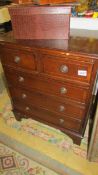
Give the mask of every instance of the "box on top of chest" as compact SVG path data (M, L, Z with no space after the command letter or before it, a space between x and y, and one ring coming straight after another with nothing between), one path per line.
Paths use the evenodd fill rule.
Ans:
M68 39L69 37L70 22L71 6L35 6L30 4L28 5L19 5L13 6L9 8L9 12L11 17L13 31L14 33L14 37L17 39Z

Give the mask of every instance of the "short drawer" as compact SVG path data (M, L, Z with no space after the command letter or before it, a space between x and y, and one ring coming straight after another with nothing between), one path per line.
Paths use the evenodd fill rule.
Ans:
M10 90L11 95L14 102L28 103L29 105L32 104L37 107L39 107L39 106L44 109L46 109L50 111L64 116L65 115L72 116L70 117L76 118L80 120L82 120L85 116L85 106L83 105L77 105L74 103L68 102L68 100L64 101L60 100L57 98L49 96L44 95L40 93L26 91L21 89L16 89L11 87Z
M29 89L30 91L34 90L40 92L58 96L62 98L66 98L77 101L77 102L86 103L86 102L88 99L89 90L90 89L79 86L77 86L71 83L59 81L51 79L46 80L42 78L37 77L33 75L25 73L21 71L17 71L12 69L8 69L7 67L4 67L7 80L8 80L8 83L14 86L18 86L22 88Z
M30 103L30 105L22 103L14 103L13 106L14 106L14 110L18 110L18 112L19 112L24 115L25 115L26 118L30 117L36 120L42 121L43 122L47 122L45 123L52 125L50 124L57 126L61 128L64 128L72 130L78 132L80 132L82 124L80 121L67 117L68 116L63 117L59 115L56 115L56 114L44 109L32 106Z
M14 50L15 51L8 49L6 49L5 53L3 52L1 60L3 65L7 65L16 67L17 68L21 68L26 69L32 71L36 71L37 67L35 55L32 53L32 54L28 52L22 52Z
M64 78L69 79L73 81L81 81L87 83L89 83L91 78L92 69L93 67L93 63L89 62L85 62L81 61L81 58L80 61L72 59L71 60L67 58L60 57L46 56L44 55L42 59L42 67L43 65L42 73L46 74L44 75L52 76L56 76L58 78Z

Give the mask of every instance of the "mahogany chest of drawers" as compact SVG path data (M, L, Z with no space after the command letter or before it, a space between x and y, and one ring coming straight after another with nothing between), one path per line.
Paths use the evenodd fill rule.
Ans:
M92 101L93 93L98 66L98 51L97 47L98 43L98 40L94 39L93 42L90 42L89 38L70 37L69 41L67 40L14 40L11 33L6 34L0 38L0 55L5 74L12 103L14 114L19 121L22 117L31 118L47 124L59 129L69 135L73 139L75 143L80 144L82 138L84 133L87 122L89 116L90 108Z

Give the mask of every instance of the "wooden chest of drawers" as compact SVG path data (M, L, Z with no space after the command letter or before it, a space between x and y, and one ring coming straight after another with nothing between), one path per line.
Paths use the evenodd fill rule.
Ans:
M88 118L92 101L93 93L95 82L96 75L98 67L98 60L97 53L98 55L97 47L98 41L94 39L94 45L90 44L89 39L80 38L70 38L69 41L68 48L64 49L64 41L66 46L67 41L61 40L57 41L49 40L35 40L28 41L24 40L13 40L12 36L5 34L8 36L1 37L0 44L0 48L1 60L4 70L12 102L13 110L17 119L19 120L23 117L27 118L31 117L33 119L40 121L57 128L68 134L73 139L75 143L80 144L82 138L84 133ZM82 48L83 45L83 41L85 41L84 45L86 44L85 48Z

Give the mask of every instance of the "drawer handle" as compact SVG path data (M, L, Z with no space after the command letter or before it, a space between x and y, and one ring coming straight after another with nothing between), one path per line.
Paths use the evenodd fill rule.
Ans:
M65 107L62 105L59 106L59 111L62 112L65 110Z
M15 57L14 62L17 63L20 61L20 57L16 56Z
M67 52L66 55L67 56L69 56L71 54Z
M28 106L24 109L27 111L31 110L30 109Z
M22 94L22 98L24 99L28 96L26 94Z
M67 93L67 89L65 87L61 87L60 90L61 95L62 94L66 94Z
M19 78L19 82L23 82L24 80L24 78L20 76Z
M60 72L65 73L69 72L68 71L68 67L66 65L62 65L60 68Z
M59 119L61 125L62 124L64 123L64 119Z

